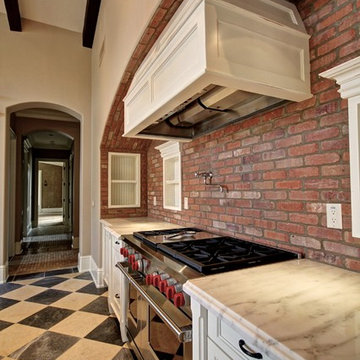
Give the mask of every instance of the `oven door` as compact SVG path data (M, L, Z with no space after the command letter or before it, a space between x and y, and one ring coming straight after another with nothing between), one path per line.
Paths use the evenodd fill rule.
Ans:
M192 359L192 346L191 319L187 316L152 285L145 285L144 278L137 273L129 273L127 263L118 263L117 266L127 278L129 282L128 330L132 339L131 344L139 357L145 360L188 360Z

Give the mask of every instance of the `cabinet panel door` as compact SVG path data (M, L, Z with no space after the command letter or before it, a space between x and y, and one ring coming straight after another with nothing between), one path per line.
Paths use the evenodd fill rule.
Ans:
M208 338L208 359L211 360L231 360L233 359L228 356L217 346Z

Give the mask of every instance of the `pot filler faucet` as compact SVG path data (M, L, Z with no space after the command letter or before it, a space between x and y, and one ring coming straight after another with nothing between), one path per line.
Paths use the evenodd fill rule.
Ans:
M228 190L226 186L225 185L217 184L212 184L212 181L213 175L212 171L196 171L194 175L196 176L194 177L202 177L204 185L207 185L218 186L220 192L227 192Z

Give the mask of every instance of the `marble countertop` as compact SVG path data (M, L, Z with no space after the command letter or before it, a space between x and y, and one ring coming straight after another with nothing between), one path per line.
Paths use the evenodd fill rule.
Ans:
M134 217L132 218L120 218L102 219L101 223L111 229L120 236L120 235L131 234L136 231L140 231L153 230L180 228L181 226L174 224L166 222L160 220L147 217Z
M210 311L217 314L232 327L240 326L249 330L252 334L261 339L276 352L285 354L287 359L328 360L353 360L360 359L360 274L305 259L300 259L256 267L203 277L189 281L184 286L184 290Z

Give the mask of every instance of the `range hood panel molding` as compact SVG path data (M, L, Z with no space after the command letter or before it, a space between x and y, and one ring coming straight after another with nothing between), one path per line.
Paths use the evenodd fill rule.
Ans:
M197 124L197 129L190 129L185 122L184 128L171 125L166 119L175 112L183 111L185 114L190 103L195 103L205 93L219 87L233 89L263 96L264 100L256 103L275 105L283 100L302 101L311 97L310 86L309 37L305 30L295 5L283 0L196 0L185 0L169 23L136 73L125 100L125 132L123 136L167 140L175 138L181 141L189 141L195 136L201 135L200 129L204 129L208 132L233 121L246 117L241 109L230 108L226 115L219 113L219 117L226 118L219 121L212 121L213 125ZM253 111L248 110L248 116L261 110L255 107Z

